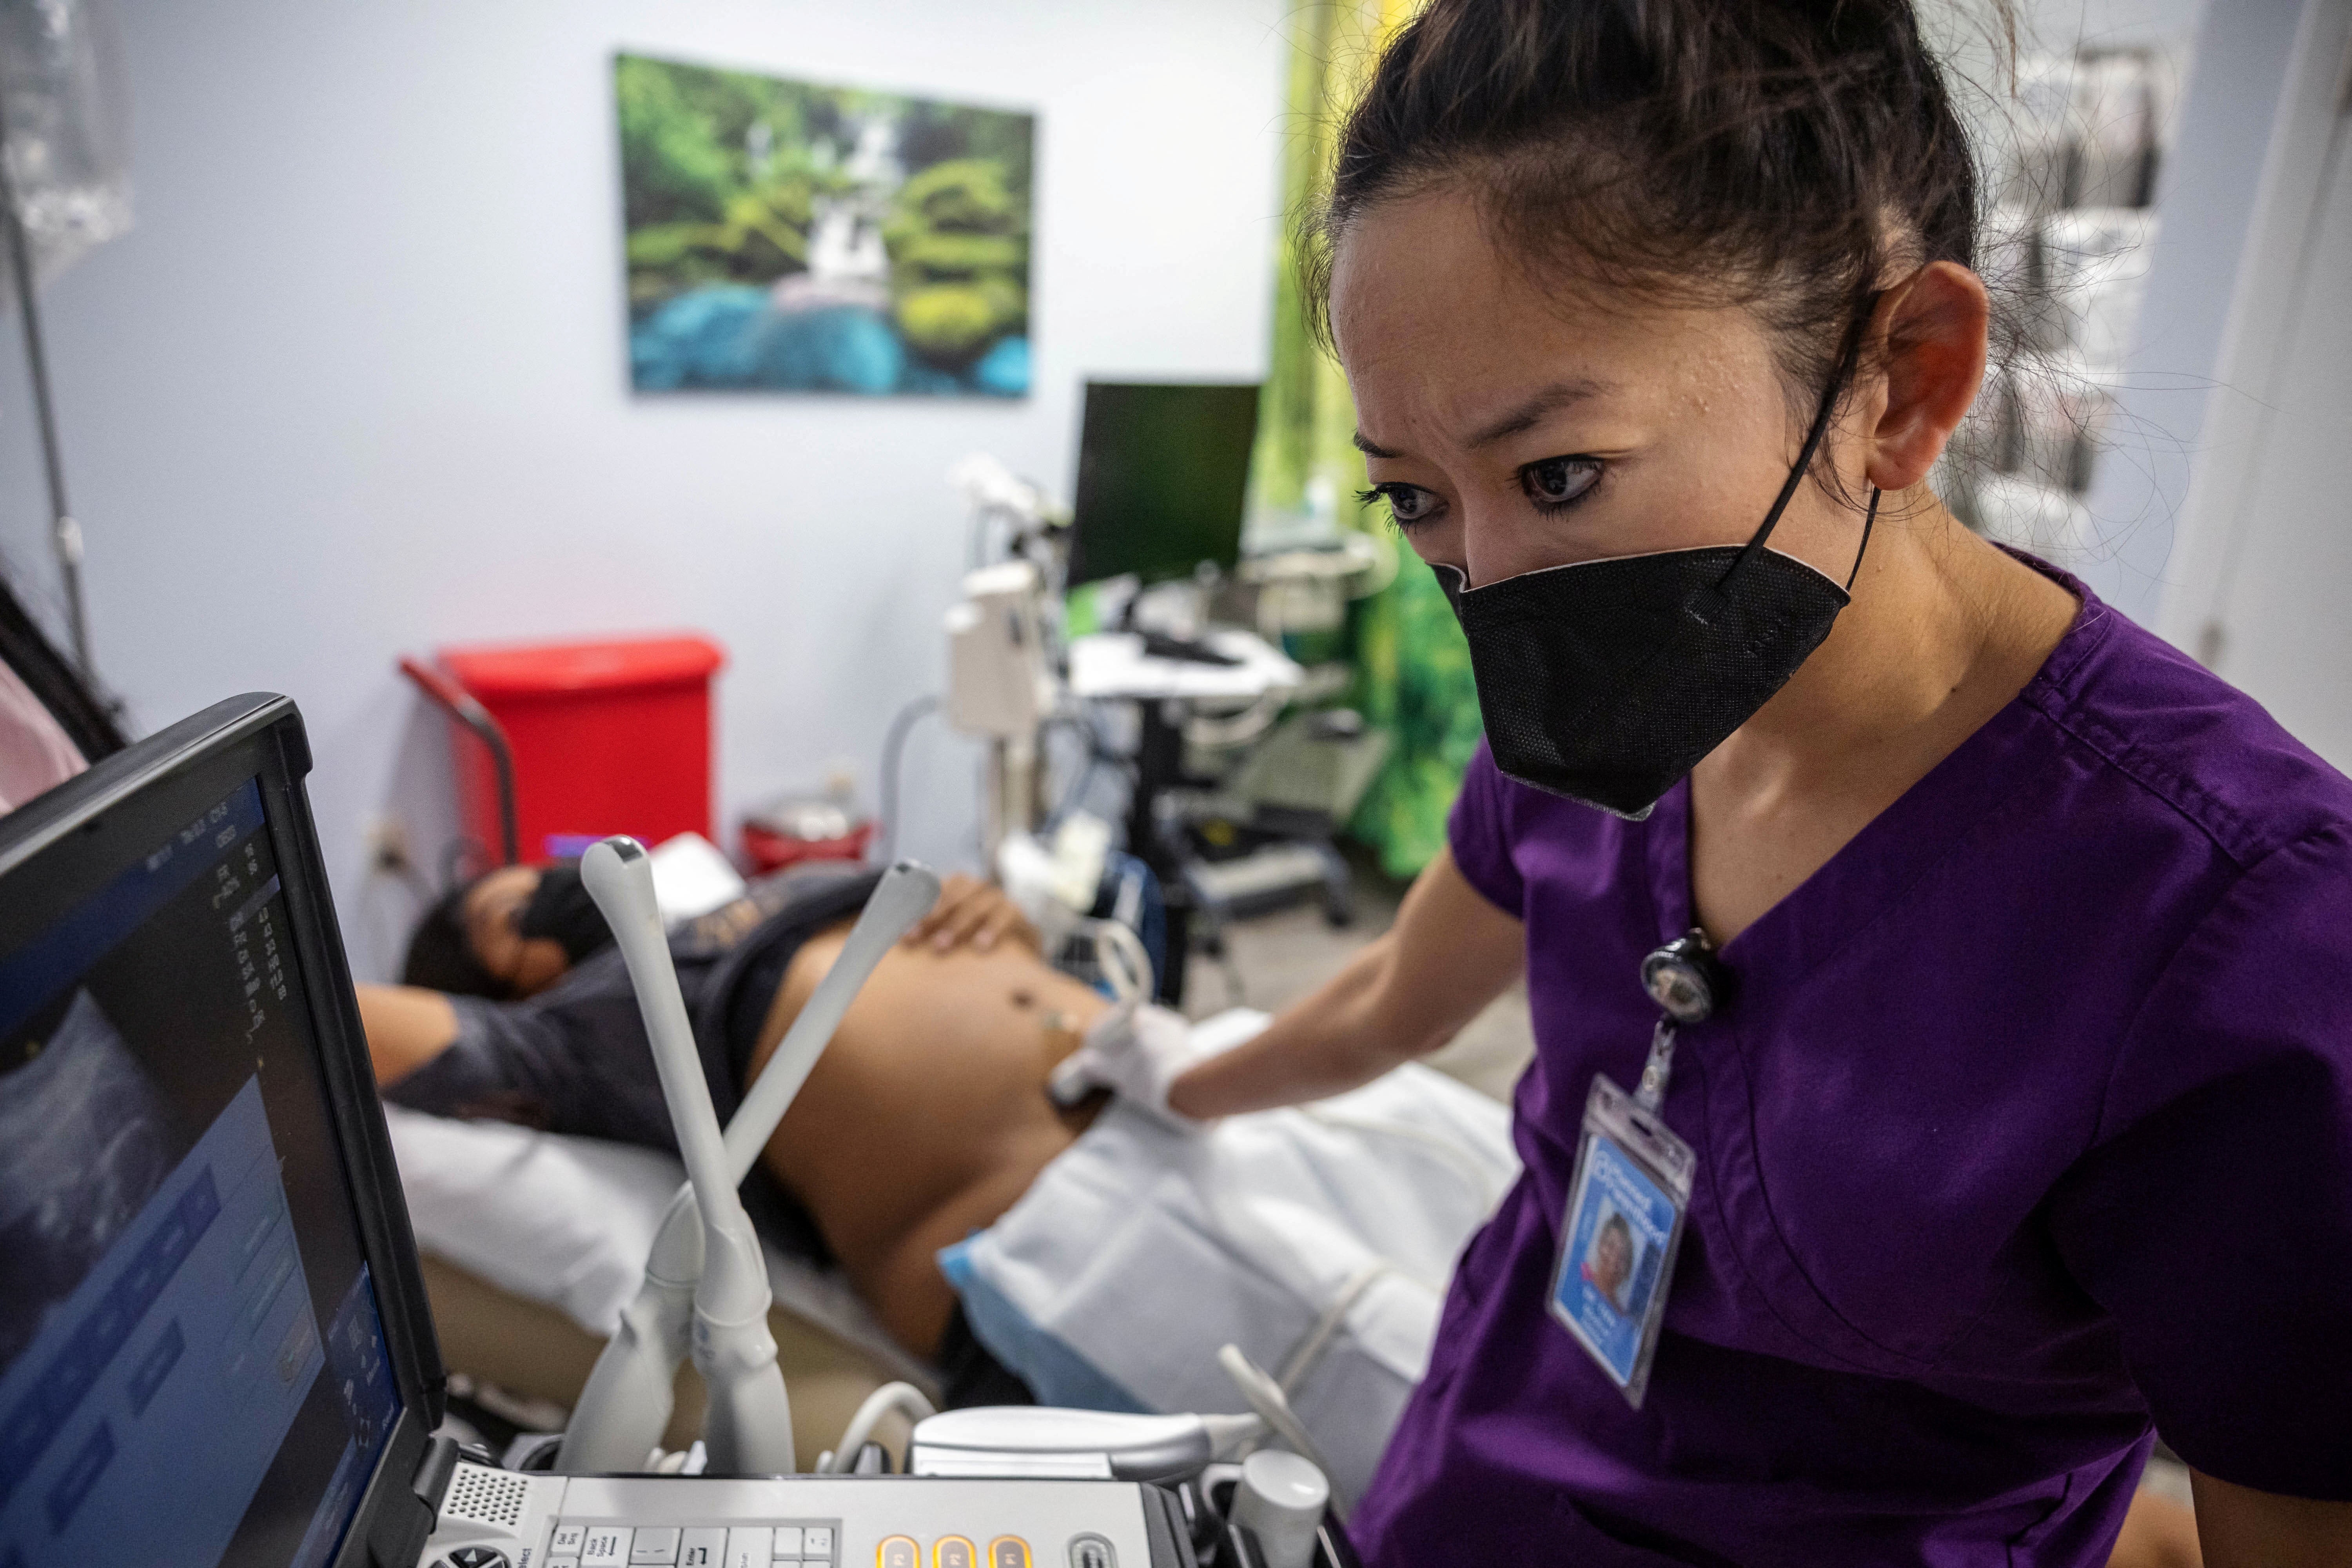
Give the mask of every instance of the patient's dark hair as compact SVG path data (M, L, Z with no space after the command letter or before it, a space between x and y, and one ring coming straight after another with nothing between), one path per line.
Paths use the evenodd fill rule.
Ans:
M1433 0L1389 46L1342 131L1332 186L1309 236L1307 296L1327 310L1330 247L1370 207L1442 184L1466 184L1496 240L1538 270L1678 302L1750 305L1774 330L1793 405L1808 408L1825 386L1847 334L1892 273L1942 258L1976 268L1979 173L1942 70L1924 41L1911 0Z
M404 984L498 1001L510 1000L513 990L484 966L472 945L465 914L466 898L475 884L470 881L458 886L428 909L409 941L402 978Z

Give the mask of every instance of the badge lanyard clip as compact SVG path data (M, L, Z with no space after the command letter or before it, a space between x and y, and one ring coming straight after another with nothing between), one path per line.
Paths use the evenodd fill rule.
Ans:
M1686 934L1650 952L1642 962L1641 977L1643 989L1661 1009L1634 1101L1643 1110L1654 1114L1661 1109L1670 1079L1677 1025L1694 1025L1708 1019L1727 993L1727 977L1704 931L1695 928Z
M1660 1110L1671 1077L1676 1027L1671 1018L1662 1016L1655 1025L1650 1047L1633 1100L1640 1108L1654 1115Z

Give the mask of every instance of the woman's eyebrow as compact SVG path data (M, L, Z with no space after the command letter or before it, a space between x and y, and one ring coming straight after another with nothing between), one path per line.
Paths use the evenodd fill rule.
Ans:
M1469 449L1477 449L1524 431L1562 407L1612 390L1612 383L1579 378L1554 383L1533 395L1504 415L1477 429L1465 444ZM1369 456L1387 459L1399 458L1402 454L1382 447L1358 430L1352 436L1353 446Z
M1507 413L1475 430L1465 445L1473 451L1525 431L1560 408L1611 390L1609 384L1580 378L1554 383L1518 404Z

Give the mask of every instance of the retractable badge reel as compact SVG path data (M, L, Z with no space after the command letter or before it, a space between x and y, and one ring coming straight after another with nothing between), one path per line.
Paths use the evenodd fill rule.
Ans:
M1692 1189L1696 1160L1690 1148L1658 1115L1669 1082L1676 1028L1707 1020L1724 996L1726 976L1704 934L1695 931L1648 953L1640 966L1643 987L1661 1009L1638 1087L1630 1095L1605 1073L1596 1074L1588 1098L1549 1305L1552 1313L1638 1410L1643 1402Z

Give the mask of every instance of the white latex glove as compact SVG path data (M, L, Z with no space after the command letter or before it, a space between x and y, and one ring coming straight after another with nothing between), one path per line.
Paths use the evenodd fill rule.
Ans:
M1176 1112L1169 1106L1169 1090L1174 1080L1195 1063L1220 1052L1194 1045L1192 1024L1179 1014L1153 1004L1113 1009L1089 1028L1079 1048L1055 1068L1049 1091L1057 1103L1073 1104L1095 1088L1108 1089L1178 1131L1195 1131L1209 1124Z

